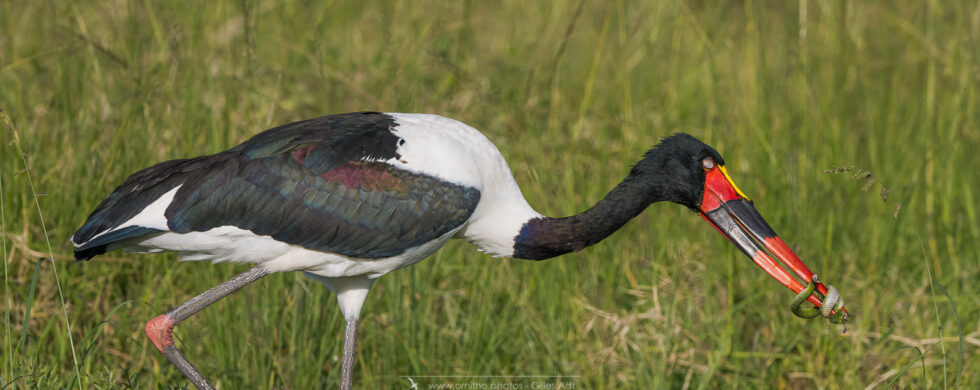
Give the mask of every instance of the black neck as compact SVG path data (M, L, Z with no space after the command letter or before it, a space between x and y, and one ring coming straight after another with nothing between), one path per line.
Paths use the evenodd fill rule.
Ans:
M594 206L580 214L562 218L553 218L545 217L532 219L523 226L515 241L513 257L517 258L538 260L550 258L573 251L577 251L594 244L609 236L648 207L651 203L662 200L652 189L650 185L639 179L632 173Z

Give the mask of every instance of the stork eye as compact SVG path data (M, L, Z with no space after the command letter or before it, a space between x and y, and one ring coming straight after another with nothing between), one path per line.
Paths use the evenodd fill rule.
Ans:
M709 171L715 168L715 162L711 157L707 157L702 160L702 165L704 170Z

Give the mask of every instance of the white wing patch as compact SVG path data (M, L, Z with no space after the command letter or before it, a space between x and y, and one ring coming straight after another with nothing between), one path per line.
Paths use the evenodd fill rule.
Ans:
M391 130L394 134L403 139L398 148L399 159L391 159L386 162L398 168L439 178L445 181L481 190L483 186L483 163L500 157L495 147L483 134L459 121L435 115L386 113L394 118L397 125Z
M166 210L172 202L176 193L182 185L182 184L165 193L148 205L136 215L121 224L120 225L102 232L90 238L88 242L108 233L132 226L137 226L155 229L165 231L169 229L165 215ZM72 241L77 248L85 243L77 243Z
M514 179L507 162L494 144L481 132L459 121L435 115L419 114L386 113L396 119L397 126L392 131L405 141L399 148L400 160L393 159L386 162L399 168L436 177L451 182L475 188L481 192L480 202L462 231L464 237L485 252L498 257L509 257L513 255L514 240L526 221L542 216L528 205Z

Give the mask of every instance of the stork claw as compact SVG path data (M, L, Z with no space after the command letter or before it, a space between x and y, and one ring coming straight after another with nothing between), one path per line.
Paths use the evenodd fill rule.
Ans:
M806 288L797 295L792 302L791 307L793 314L801 318L808 319L814 318L818 316L822 316L828 319L831 323L838 324L846 324L847 317L847 313L840 309L844 305L844 301L840 296L836 288L832 286L828 286L828 292L819 308L811 307L801 307L814 292L819 282L817 275L813 275Z

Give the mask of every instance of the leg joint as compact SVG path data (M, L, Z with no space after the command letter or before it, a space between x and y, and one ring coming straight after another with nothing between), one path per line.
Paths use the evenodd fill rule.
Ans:
M163 352L163 349L174 344L172 336L172 331L176 323L172 317L169 314L165 313L154 318L147 323L145 329L146 335L159 351Z

